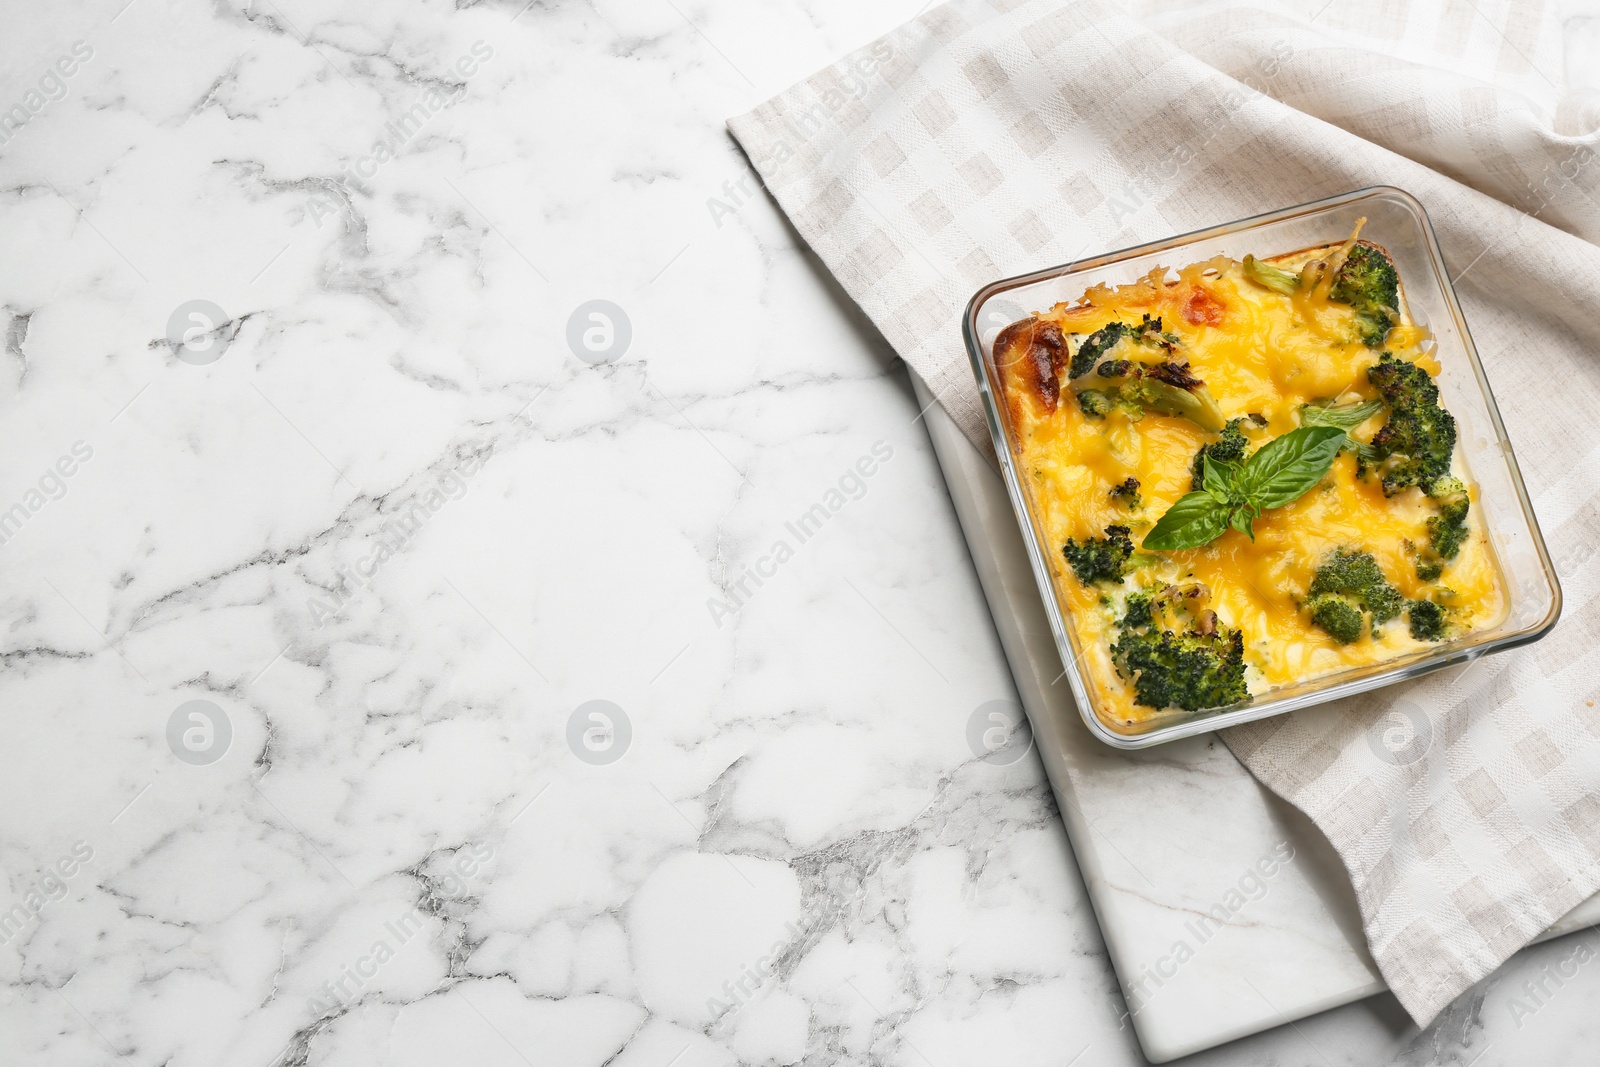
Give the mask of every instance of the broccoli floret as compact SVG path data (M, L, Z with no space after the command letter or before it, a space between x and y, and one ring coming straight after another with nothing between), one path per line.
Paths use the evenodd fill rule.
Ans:
M1072 384L1080 395L1089 391L1103 391L1111 403L1137 421L1148 411L1185 418L1208 430L1220 431L1224 424L1220 410L1200 379L1194 376L1187 362L1169 360L1156 363L1145 363L1128 359L1113 359L1102 362L1092 375Z
M1123 630L1149 628L1153 623L1154 600L1149 593L1133 593L1126 598L1124 616L1118 627Z
M1135 477L1130 476L1110 490L1110 496L1130 509L1136 509L1142 506L1142 499L1139 492L1140 488L1140 481Z
M1204 459L1209 455L1214 462L1236 463L1242 461L1249 443L1242 430L1243 418L1236 418L1227 421L1218 440L1202 446L1196 453L1191 464L1192 491L1198 491L1202 488Z
M1464 500L1458 504L1447 505L1438 516L1430 517L1427 524L1430 535L1430 545L1434 552L1444 559L1452 559L1457 555L1468 532L1466 521L1468 506Z
M1329 295L1331 299L1348 304L1355 309L1359 339L1370 348L1381 348L1387 333L1398 322L1399 280L1394 267L1385 254L1375 246L1364 242L1358 242L1353 247L1336 274Z
M1348 644L1360 639L1366 624L1366 617L1357 601L1345 594L1329 593L1308 598L1306 605L1313 623L1325 631L1341 644Z
M1145 346L1159 348L1169 353L1173 351L1180 342L1176 335L1163 329L1163 322L1160 316L1153 318L1147 312L1140 323L1130 328L1129 335L1132 340Z
M1069 363L1069 378L1078 378L1088 373L1101 358L1109 354L1122 339L1126 338L1136 343L1172 352L1180 341L1175 334L1163 331L1161 317L1152 318L1147 312L1138 325L1116 321L1108 324L1086 337Z
M1313 622L1343 644L1360 638L1363 616L1370 616L1370 625L1373 632L1400 613L1404 597L1384 577L1371 553L1340 548L1318 568L1311 584L1305 605L1311 613Z
M1361 476L1376 461L1385 494L1391 496L1411 486L1421 486L1426 492L1449 475L1457 436L1455 418L1439 404L1439 390L1428 372L1416 364L1385 352L1367 372L1370 383L1377 388L1390 410L1386 423L1371 440L1371 460L1362 464Z
M1439 508L1439 513L1427 520L1431 552L1442 560L1453 560L1457 555L1468 533L1467 518L1470 505L1465 484L1453 476L1438 479L1429 489L1429 495L1433 497Z
M1300 278L1297 274L1263 262L1248 254L1243 261L1244 274L1253 281L1267 288L1285 295L1292 295L1299 286Z
M1112 649L1120 671L1133 679L1136 703L1155 708L1177 707L1192 711L1224 707L1244 699L1248 694L1244 679L1242 634L1236 630L1223 630L1211 635L1172 632L1127 634Z
M1339 547L1317 570L1309 591L1312 596L1331 593L1347 594L1358 599L1379 625L1395 617L1401 609L1402 599L1399 593L1385 578L1371 553Z
M1442 575L1443 563L1439 560L1425 557L1418 560L1416 569L1418 577L1421 581L1428 582L1436 581Z
M1109 353L1129 332L1129 326L1122 322L1112 322L1091 334L1086 338L1073 356L1069 366L1069 377L1078 378L1088 373L1100 359Z
M1134 548L1128 527L1114 525L1106 527L1106 538L1087 538L1081 542L1070 538L1063 547L1063 553L1079 582L1089 585L1099 582L1121 582Z
M1355 243L1334 277L1329 293L1331 299L1350 305L1356 312L1357 336L1368 347L1381 348L1388 331L1398 322L1399 282L1394 266L1380 249L1366 242ZM1243 261L1243 274L1257 284L1284 295L1293 295L1303 284L1302 275L1261 261L1248 254ZM1316 263L1314 269L1321 270L1321 263Z
M1414 639L1422 641L1439 641L1447 636L1448 628L1445 609L1434 601L1420 600L1411 602L1409 613L1410 634Z
M1155 616L1166 608L1166 595L1135 594L1129 597L1125 614L1119 625L1118 641L1110 649L1119 674L1133 683L1136 703L1155 708L1176 707L1192 711L1224 707L1247 698L1242 633L1218 624L1214 612L1202 610L1180 630L1162 627Z
M1070 360L1068 371L1081 408L1088 418L1103 418L1114 405L1136 421L1150 411L1186 418L1209 430L1220 430L1224 423L1219 408L1204 387L1204 382L1193 375L1186 361L1167 358L1153 364L1124 358L1102 360L1123 340L1158 350L1170 358L1180 342L1176 335L1162 330L1162 320L1145 314L1139 324L1112 322L1086 337Z
M1093 389L1085 389L1076 393L1079 405L1085 416L1091 419L1103 419L1112 408L1112 396L1105 391Z

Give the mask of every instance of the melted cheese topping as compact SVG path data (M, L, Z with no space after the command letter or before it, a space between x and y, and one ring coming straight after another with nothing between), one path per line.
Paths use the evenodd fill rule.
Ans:
M1506 609L1502 578L1476 508L1477 493L1458 449L1452 473L1469 484L1471 534L1436 584L1417 579L1415 547L1428 544L1426 522L1437 508L1415 487L1386 499L1376 478L1357 480L1355 457L1342 452L1321 484L1289 506L1263 513L1254 523L1255 541L1233 529L1201 548L1161 553L1162 563L1129 571L1122 586L1085 586L1076 579L1059 549L1068 540L1103 536L1107 525L1128 525L1136 546L1168 507L1191 489L1191 462L1199 447L1217 438L1185 419L1148 413L1137 422L1116 408L1100 421L1086 418L1063 380L1057 405L1043 398L1023 342L997 354L1019 475L1045 539L1058 593L1082 654L1083 673L1100 720L1118 730L1179 713L1135 705L1132 684L1118 676L1109 651L1127 593L1195 579L1207 585L1220 622L1243 632L1248 687L1255 697L1332 674L1371 667L1439 646L1411 638L1404 615L1347 646L1313 625L1301 605L1317 568L1340 545L1371 552L1389 581L1410 599L1432 596L1450 607L1454 637L1497 624ZM1348 404L1378 396L1365 375L1379 354L1354 340L1352 308L1327 300L1326 285L1285 296L1251 282L1238 262L1220 257L1176 272L1159 268L1137 285L1091 288L1077 306L1062 304L1035 317L1069 335L1085 335L1111 322L1156 317L1182 342L1174 358L1186 359L1228 418L1258 413L1267 425L1244 424L1253 448L1299 427L1299 406L1328 397ZM1423 351L1428 334L1402 317L1386 348L1437 375L1440 365ZM1138 478L1143 505L1132 510L1111 497L1108 490L1130 476ZM1271 261L1290 270L1336 247L1329 245ZM1382 410L1352 434L1368 441L1386 419Z

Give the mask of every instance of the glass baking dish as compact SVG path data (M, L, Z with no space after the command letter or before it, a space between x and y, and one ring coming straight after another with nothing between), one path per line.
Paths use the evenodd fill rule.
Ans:
M964 341L976 375L999 464L1074 697L1088 729L1107 744L1124 749L1140 748L1260 719L1357 694L1539 639L1553 627L1561 611L1560 587L1489 386L1447 274L1433 230L1422 204L1400 189L1381 185L993 283L974 294L963 320ZM1269 257L1345 240L1363 216L1367 220L1361 235L1387 250L1398 270L1410 318L1432 330L1442 371L1437 380L1445 406L1457 417L1460 455L1478 492L1477 509L1504 578L1508 609L1499 624L1418 652L1267 691L1241 706L1216 712L1161 711L1132 727L1115 721L1097 709L1079 664L1076 629L1067 624L1068 604L1047 561L1042 526L1032 511L1017 474L1011 431L998 399L999 379L993 352L994 337L1006 326L1060 302L1076 303L1092 284L1128 285L1160 265L1174 269L1222 254L1241 261L1246 254Z

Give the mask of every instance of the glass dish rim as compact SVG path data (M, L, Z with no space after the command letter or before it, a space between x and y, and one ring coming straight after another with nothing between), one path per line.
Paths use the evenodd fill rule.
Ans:
M1563 592L1496 401L1463 314L1427 209L1415 196L1395 186L1379 184L1362 188L993 281L976 290L962 316L963 342L975 376L996 457L1070 688L1082 720L1095 737L1116 749L1135 750L1269 718L1373 690L1540 640L1557 624L1563 609ZM1484 403L1505 468L1532 540L1552 602L1543 618L1531 625L1466 648L1442 648L1436 653L1341 683L1336 683L1262 705L1252 704L1131 735L1115 733L1095 714L1068 638L1063 616L1011 455L976 320L983 304L997 295L1070 273L1107 267L1122 261L1347 205L1378 196L1397 197L1419 222L1426 250Z

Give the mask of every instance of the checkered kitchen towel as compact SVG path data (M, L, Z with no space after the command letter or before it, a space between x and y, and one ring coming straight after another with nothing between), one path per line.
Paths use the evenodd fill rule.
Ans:
M764 180L806 240L981 449L991 448L957 324L966 300L980 284L1005 276L1373 184L1400 185L1428 205L1562 574L1566 617L1544 642L1401 688L1228 731L1224 739L1261 782L1311 815L1341 854L1357 892L1372 953L1393 990L1419 1025L1600 886L1600 673L1586 660L1600 639L1600 447L1593 432L1600 385L1600 94L1567 86L1600 40L1569 42L1538 0L1311 1L1302 14L1241 4L1134 0L1139 9L1057 0L958 0L927 14L729 124Z

